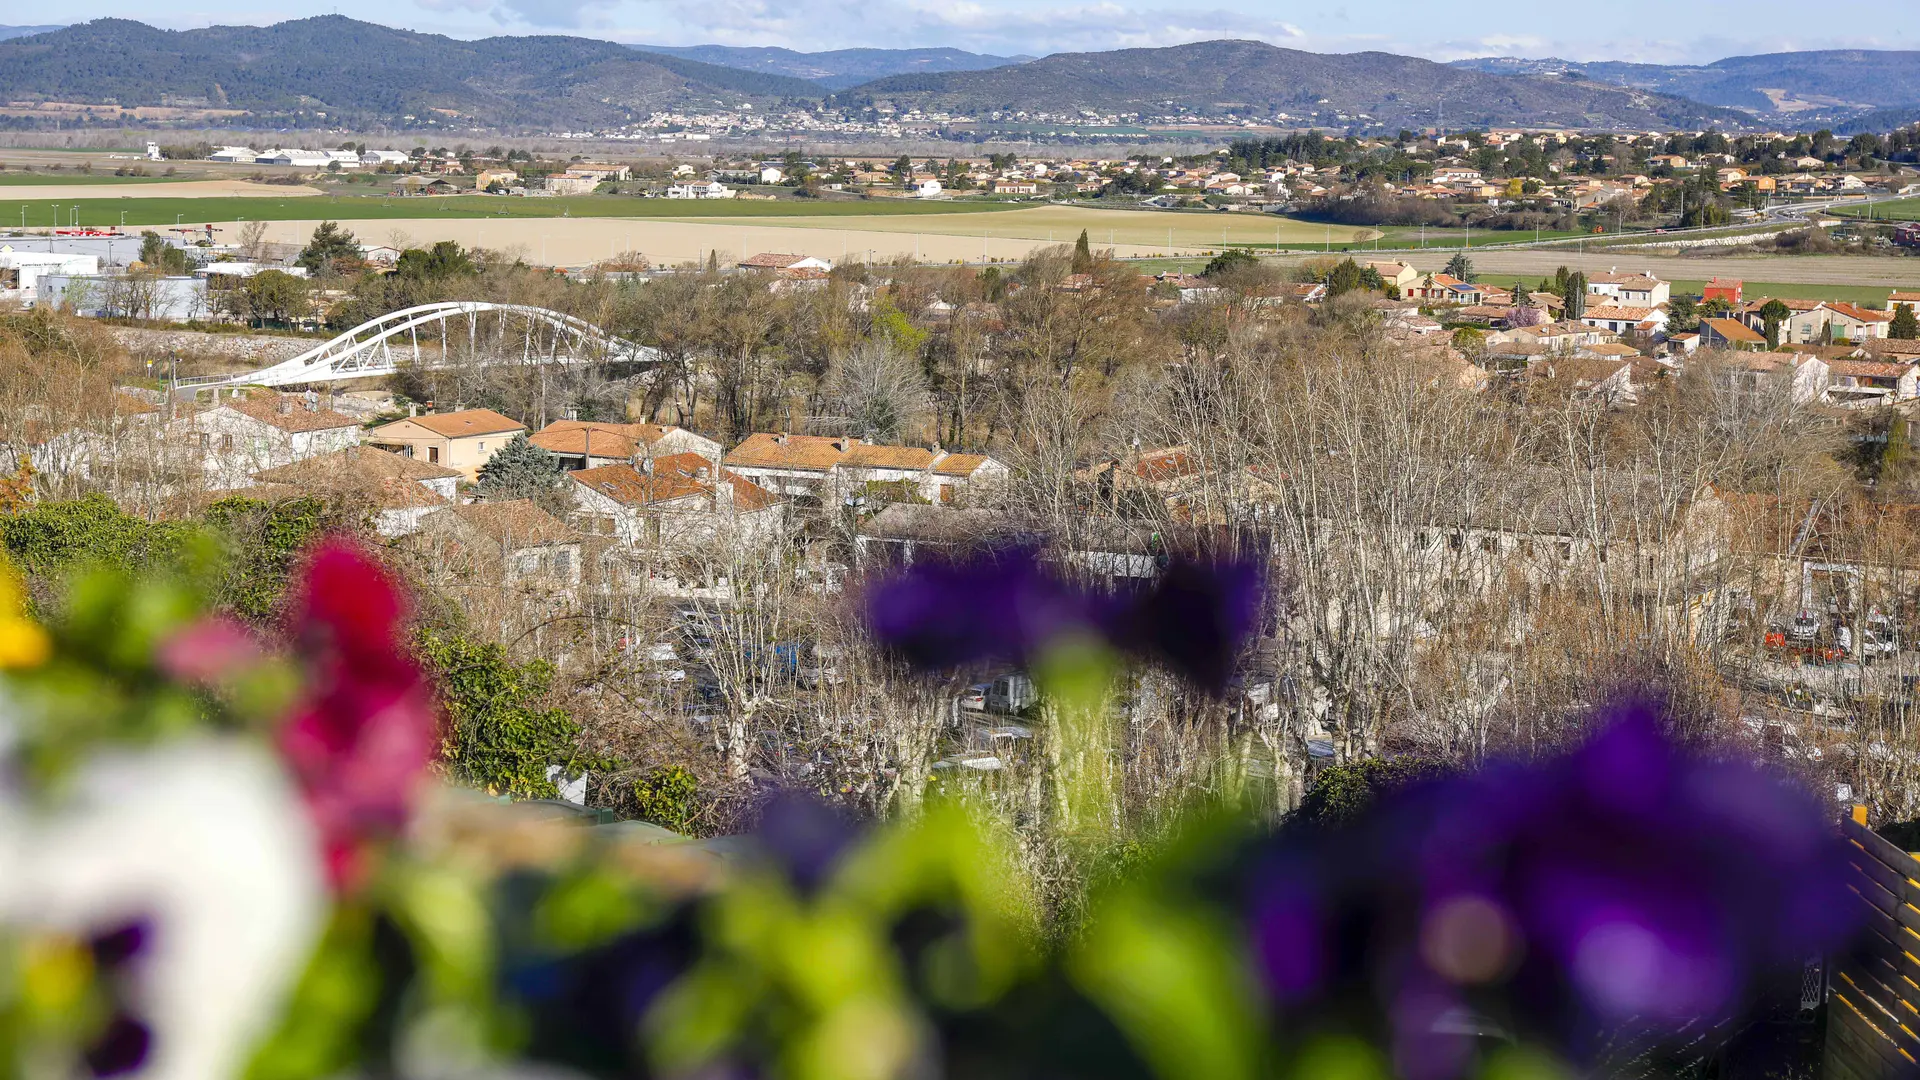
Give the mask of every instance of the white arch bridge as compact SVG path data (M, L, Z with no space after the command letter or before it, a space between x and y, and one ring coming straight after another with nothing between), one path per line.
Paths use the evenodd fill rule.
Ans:
M408 367L427 369L496 364L650 363L658 359L657 351L614 336L577 317L535 306L481 302L440 302L398 310L357 326L299 355L263 369L232 375L194 377L178 380L180 389L217 389L230 386L288 386L389 375Z

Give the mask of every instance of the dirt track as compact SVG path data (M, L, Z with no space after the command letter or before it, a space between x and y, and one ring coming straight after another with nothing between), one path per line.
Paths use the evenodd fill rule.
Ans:
M782 227L741 219L741 224L635 219L551 218L525 219L423 219L346 221L362 243L392 244L396 238L417 246L450 239L464 245L516 252L531 263L569 267L592 265L624 252L638 252L658 266L705 260L714 251L725 264L763 251L809 255L838 262L851 258L887 259L903 255L929 262L980 261L983 257L1012 262L1050 244L1044 239L888 231L848 228ZM267 241L303 245L318 224L317 220L268 222ZM1152 257L1166 254L1166 245L1117 244L1118 255ZM1070 243L1071 235L1055 242Z
M308 196L323 194L319 189L303 185L270 185L241 180L206 180L201 181L74 184L10 184L0 185L0 201L51 202L57 200L93 200L117 198L220 198L237 196L260 197Z

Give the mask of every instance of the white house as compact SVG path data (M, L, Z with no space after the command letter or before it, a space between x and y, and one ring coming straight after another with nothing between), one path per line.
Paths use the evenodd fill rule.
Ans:
M717 181L709 181L705 183L694 182L670 185L664 197L671 199L722 199L735 197L736 192Z
M912 190L914 198L934 198L941 197L943 193L942 183L937 179L928 178L916 182Z
M785 175L780 168L770 166L761 168L758 175L759 183L763 185L779 185L785 180Z
M458 471L362 445L255 472L252 478L256 485L280 487L306 494L338 494L374 508L374 526L378 534L389 537L405 536L416 530L425 515L454 505L461 475Z
M243 397L238 390L233 397L220 399L216 405L169 423L168 436L198 450L212 486L230 488L249 486L254 473L359 445L361 425L353 418L321 406L318 396L266 392Z
M359 161L362 166L371 167L376 167L384 165L406 165L412 160L408 154L395 150L370 150L360 155Z
M1587 286L1589 296L1606 298L1616 305L1628 307L1656 307L1670 302L1670 284L1650 274L1614 273L1590 275Z
M696 454L688 453L643 460L638 464L606 465L570 473L577 526L586 532L614 537L627 546L689 551L724 541L754 545L777 541L785 530L785 501L757 484Z

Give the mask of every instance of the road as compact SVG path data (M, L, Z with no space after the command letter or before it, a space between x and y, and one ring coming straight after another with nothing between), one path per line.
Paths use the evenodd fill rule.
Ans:
M1702 280L1716 276L1763 282L1920 288L1920 259L1895 256L1677 256L1615 251L1587 254L1566 250L1488 250L1469 253L1479 277L1495 281L1515 274L1532 280L1551 275L1559 265L1591 273L1617 270L1649 272L1665 280ZM1416 255L1410 262L1421 272L1440 269L1453 252L1436 252L1427 257Z

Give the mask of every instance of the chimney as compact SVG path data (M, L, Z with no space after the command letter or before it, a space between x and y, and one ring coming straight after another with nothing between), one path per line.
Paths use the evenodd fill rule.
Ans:
M774 439L777 445L783 446L787 444L787 435L784 433L776 433Z
M564 416L567 421L579 421L579 411L577 406L570 406L565 409Z
M418 407L417 403L409 403L408 408L408 417L416 417L418 414Z
M282 415L291 415L293 411L293 401L290 395L281 395L278 402L278 412Z

